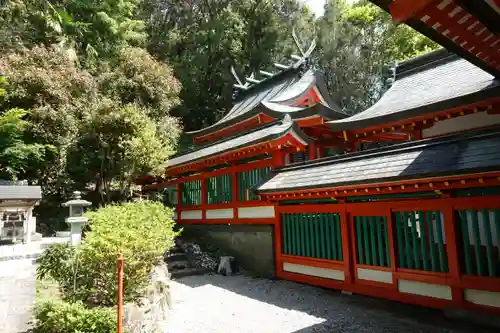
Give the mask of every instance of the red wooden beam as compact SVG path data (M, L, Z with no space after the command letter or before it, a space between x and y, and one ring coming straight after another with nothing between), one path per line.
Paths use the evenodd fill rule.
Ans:
M200 143L214 141L221 138L229 136L236 133L256 127L259 125L271 122L275 120L276 118L271 117L263 113L258 114L258 115L251 118L214 132L202 136L194 137L194 143L198 144Z
M411 18L416 16L435 0L394 0L389 6L390 13L393 19L397 23L404 22Z
M273 162L271 158L267 158L267 159L250 162L243 164L232 166L227 167L212 171L200 173L199 174L176 178L168 181L144 186L143 190L148 190L164 188L178 184L194 180L200 180L224 174L228 174L241 172L273 165Z
M439 195L443 191L455 189L464 189L474 187L479 187L500 186L500 172L487 173L473 174L458 176L440 177L383 183L351 186L345 186L333 188L319 188L311 190L294 190L271 193L260 193L260 196L271 201L306 199L333 198L373 195L427 192L436 191Z

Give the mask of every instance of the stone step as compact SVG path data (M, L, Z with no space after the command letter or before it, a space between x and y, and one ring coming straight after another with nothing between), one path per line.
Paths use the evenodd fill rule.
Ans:
M189 276L199 275L203 275L211 272L211 270L203 268L188 268L186 269L178 270L174 270L170 272L171 276L171 279L176 279Z
M184 261L174 261L172 262L168 261L167 264L169 271L172 270L177 269L181 270L180 269L190 268L190 266L191 266L187 260L182 260Z
M167 254L167 257L166 255L165 259L167 262L184 261L188 260L187 257L185 253L169 253L171 254Z

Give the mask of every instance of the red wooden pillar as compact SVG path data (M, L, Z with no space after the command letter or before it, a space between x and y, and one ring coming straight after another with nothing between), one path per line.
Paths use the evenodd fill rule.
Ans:
M208 204L208 197L207 182L207 178L203 178L202 180L201 178L201 204L204 205Z
M313 160L317 158L317 146L315 142L313 142L307 147L309 148L308 155L309 160Z
M238 176L238 172L233 172L231 176L232 178L232 202L235 203L239 202L239 189ZM235 219L238 219L238 207L234 207L236 208L233 208L233 215Z
M345 283L348 285L352 285L354 281L354 262L355 258L353 256L354 253L350 250L350 241L352 234L349 221L350 221L349 215L345 209L340 214L341 230L342 246L343 258L345 270L344 269L345 277ZM340 204L345 207L345 202Z
M462 306L464 302L464 297L462 288L460 286L460 270L458 252L456 226L455 216L453 206L450 204L442 209L443 213L444 226L446 241L446 251L448 259L449 274L451 275L452 301L458 306Z
M277 168L281 167L285 165L285 157L286 153L284 151L280 150L275 152L274 151L272 158L272 164L273 168Z
M207 205L208 203L208 197L207 182L207 178L203 178L202 180L201 178L201 204L203 205ZM206 209L202 209L202 220L205 220L206 218Z
M278 277L282 277L283 269L283 262L281 258L282 257L281 230L281 215L278 209L278 207L275 207L274 233L274 242L275 254L276 276Z
M176 209L178 216L178 221L180 218L180 211L182 204L182 183L178 183L176 186L177 192L177 200Z
M392 277L394 286L397 290L397 281L395 281L395 278L394 273L396 272L397 268L396 250L396 246L394 242L395 237L394 236L394 217L391 209L387 209L386 215L387 219L387 224L388 242L390 258L390 266L392 273Z

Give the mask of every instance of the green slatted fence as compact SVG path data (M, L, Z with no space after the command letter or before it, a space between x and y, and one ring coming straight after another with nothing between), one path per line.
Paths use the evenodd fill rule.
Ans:
M461 247L459 258L461 259L462 272L468 275L495 277L500 277L500 258L499 254L500 234L500 209L491 210L485 209L479 210L459 210L456 222L458 223L459 237L458 241Z
M444 227L442 215L440 211L410 211L408 212L399 212L395 213L395 221L398 267L403 268L429 271L436 272L448 272L447 258Z
M252 191L249 191L249 188L258 184L265 180L271 169L271 167L263 167L265 168L260 168L237 173L238 181L238 196L240 201L254 200L258 200L258 196Z
M357 252L357 263L367 265L387 267L390 267L390 258L389 245L387 217L383 216L356 216L354 219L356 240Z
M298 213L288 213L281 215L283 254L342 261L343 260L340 215L336 213L312 213L308 214Z
M209 178L207 180L207 204L213 204L228 203L232 201L232 175L228 174Z
M182 184L181 188L182 202L183 205L200 205L201 203L201 180L193 180L195 181L190 181Z

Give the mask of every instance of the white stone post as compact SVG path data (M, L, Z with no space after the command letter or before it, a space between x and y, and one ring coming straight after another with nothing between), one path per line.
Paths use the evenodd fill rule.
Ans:
M83 216L84 208L92 204L85 200L81 200L81 193L78 191L73 192L73 193L73 199L69 201L62 204L63 207L69 207L69 217L65 220L70 226L70 237L71 245L74 246L78 245L81 242L82 230L85 225L89 219Z
M32 208L28 208L26 211L25 216L25 220L24 222L25 228L24 243L27 244L31 243L32 233L33 233L31 220L32 218Z

